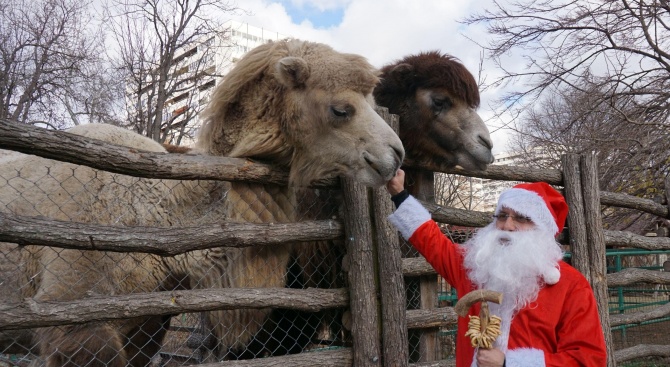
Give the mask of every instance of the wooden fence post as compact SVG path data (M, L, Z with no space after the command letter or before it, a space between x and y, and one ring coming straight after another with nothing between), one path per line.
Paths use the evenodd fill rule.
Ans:
M600 199L597 171L597 163L593 155L580 156L572 154L562 156L564 192L569 208L568 224L569 238L572 254L572 265L584 275L591 285L597 304L601 323L607 348L608 362L608 367L616 367L609 318L608 300L609 300L606 275L606 248L602 226Z
M433 171L417 170L408 168L406 178L406 187L409 193L418 199L428 202L435 202L434 175ZM438 347L437 339L439 328L427 328L422 330L419 343L420 362L432 362L440 359L440 355ZM420 276L420 309L431 309L435 308L437 304L438 288L437 276L433 275L429 276Z
M608 367L616 367L609 317L607 279L606 248L602 224L597 165L595 154L589 154L580 157L580 167L583 192L585 221L587 237L589 244L588 248L591 279L591 283L598 306L602 327L604 332L608 358Z
M579 165L579 156L575 154L562 155L564 190L564 195L569 207L569 214L567 220L570 248L572 255L571 261L573 266L584 275L587 280L592 284L589 263L589 255L584 212L584 206L582 194L582 186Z
M350 309L352 324L351 331L354 343L353 350L353 365L359 367L381 367L379 315L378 310L378 289L375 283L376 266L374 259L370 207L368 199L367 188L355 182L349 178L341 178L343 198L343 217L346 251L346 262L345 269L348 275L350 294Z
M390 223L387 218L394 210L390 197L385 188L373 190L373 211L376 233L377 255L379 266L379 282L381 293L382 339L383 367L405 367L409 365L408 336L406 313L406 305L404 279L402 273L402 257L398 232ZM389 114L387 108L376 110L390 125L397 133L399 120L397 115Z

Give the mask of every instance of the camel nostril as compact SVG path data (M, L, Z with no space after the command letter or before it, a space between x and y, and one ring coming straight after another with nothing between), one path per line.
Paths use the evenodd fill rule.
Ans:
M374 167L374 163L366 156L364 156L364 159L367 164L373 167Z
M400 163L403 161L404 157L404 150L396 147L392 147L393 150L396 156L398 162Z
M492 149L493 145L491 140L490 139L490 138L479 135L478 138L479 142L490 150Z

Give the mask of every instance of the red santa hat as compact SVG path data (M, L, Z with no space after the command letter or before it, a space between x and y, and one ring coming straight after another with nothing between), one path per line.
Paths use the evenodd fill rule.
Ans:
M568 207L563 195L545 182L536 182L534 183L525 183L519 184L503 192L499 199L495 213L498 214L503 207L510 209L520 214L528 217L540 228L551 232L558 235L563 229L568 212Z

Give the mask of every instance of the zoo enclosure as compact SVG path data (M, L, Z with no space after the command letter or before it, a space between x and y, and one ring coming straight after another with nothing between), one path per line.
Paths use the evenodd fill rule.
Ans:
M223 289L158 292L45 304L28 301L18 304L0 304L0 331L155 314L170 314L236 307L294 307L305 311L350 306L354 347L281 357L282 363L298 366L343 365L369 366L384 365L404 365L408 354L406 330L422 330L420 366L437 359L434 351L434 335L439 327L456 324L456 315L450 307L435 308L434 291L435 272L420 258L401 258L397 235L384 218L392 209L386 193L375 189L368 201L368 190L343 180L342 188L346 215L341 219L269 226L264 225L224 223L215 238L197 237L198 228L185 234L190 241L175 241L173 246L164 246L165 238L154 232L150 235L124 228L58 223L41 219L1 214L0 219L0 240L17 243L30 243L72 248L114 251L134 251L171 255L195 249L219 246L245 246L254 243L268 245L290 241L325 240L344 237L347 243L350 289L310 289L304 290L266 289L259 291L244 289ZM573 264L592 282L601 310L607 310L607 287L620 287L643 283L670 285L670 274L642 269L627 269L618 273L606 274L605 246L666 250L670 249L669 238L650 238L623 232L603 231L599 222L600 204L641 210L668 219L668 207L649 200L598 191L593 157L565 156L563 171L493 166L483 173L424 166L419 162L409 162L421 179L416 181L430 184L433 171L509 181L545 181L551 184L565 186L565 193L571 207L569 243L573 252ZM268 165L250 164L247 160L143 153L105 144L93 148L86 139L63 133L48 132L2 120L0 147L142 177L150 176L169 179L193 179L246 180L284 184L287 174ZM489 214L440 207L430 202L430 186L423 186L416 193L438 222L479 228L489 222ZM609 327L638 324L668 316L670 307L666 304L647 312L636 312L613 315L602 312L609 347L612 352L612 340ZM670 347L661 345L640 345L610 353L610 365L649 355L670 356ZM402 277L421 279L422 309L405 311ZM268 365L273 362L260 359L245 365ZM450 365L451 361L438 361L429 365ZM95 246L89 236L82 233L95 233ZM104 304L104 312L95 312ZM185 242L198 242L196 247Z

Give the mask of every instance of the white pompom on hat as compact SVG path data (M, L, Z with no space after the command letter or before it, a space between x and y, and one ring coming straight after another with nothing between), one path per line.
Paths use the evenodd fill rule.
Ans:
M519 184L503 192L499 199L495 213L498 214L503 207L510 209L520 214L528 217L538 226L542 229L558 235L563 229L568 212L568 207L563 195L545 182L536 182L534 183L525 183Z

